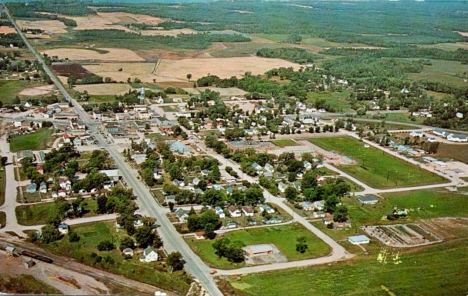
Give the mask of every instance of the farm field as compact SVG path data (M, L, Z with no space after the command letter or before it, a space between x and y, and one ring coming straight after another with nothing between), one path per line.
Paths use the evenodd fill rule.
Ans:
M108 48L91 48L87 49L83 48L55 48L42 51L44 53L50 56L57 56L60 58L67 58L73 61L116 61L141 62L145 59L141 57L133 51L128 49Z
M33 29L38 29L42 30L47 34L53 35L54 34L60 34L67 33L66 27L64 23L58 20L17 20L17 24L20 28Z
M419 73L408 73L408 76L413 79L420 80L427 80L445 83L449 83L453 84L457 86L462 86L466 87L467 84L462 77L456 77L455 74L461 74L466 71L466 65L464 65L459 62L454 61L438 60L431 60L432 66L424 66L422 71Z
M435 48L448 51L454 51L460 48L464 49L468 49L468 44L464 42L457 42L453 43L440 43L428 45L418 45L418 47L427 48Z
M121 24L125 23L145 23L149 25L156 25L164 21L163 19L146 15L139 14L135 14L123 12L99 12L95 15L91 15L82 17L73 17L67 16L77 22L77 27L74 28L74 30L113 29L123 30L129 32L132 31Z
M55 88L55 85L46 85L42 86L39 86L26 88L20 91L19 93L20 97L23 96L31 96L31 97L44 95L48 95L52 93Z
M464 295L468 287L468 276L465 271L468 261L466 254L468 250L468 239L464 239L444 244L423 248L419 252L409 251L401 251L400 256L401 264L393 264L391 257L387 264L382 264L377 261L377 252L372 253L368 256L330 265L314 266L309 268L293 269L242 276L241 281L231 280L231 285L241 290L246 295L338 295L391 295L418 295L430 296L443 295ZM392 253L397 250L388 250Z
M290 225L263 227L244 230L238 230L224 234L224 237L228 237L232 241L240 240L246 245L269 243L273 244L291 261L300 260L319 257L327 255L330 251L329 247L322 241L302 226L298 224L288 224ZM236 264L230 262L223 258L219 259L212 245L215 240L198 240L191 238L185 239L193 250L197 254L210 266L226 269L238 268L244 266L244 263ZM301 236L307 237L308 250L302 254L295 250L296 239Z
M440 143L437 154L435 154L436 157L440 157L453 159L458 161L463 162L468 164L468 145L464 144L464 145L451 144L445 143Z
M139 33L144 36L156 36L160 35L165 36L171 36L175 37L180 34L197 34L198 32L192 29L188 28L184 28L185 29L160 30L143 30Z
M94 73L99 76L106 77L110 77L118 82L126 82L129 77L133 81L134 78L139 78L143 82L154 82L154 79L159 78L152 73L155 67L155 63L99 63L97 64L89 64L83 65L86 69ZM187 74L186 72L184 78ZM120 71L118 70L123 69Z
M74 86L72 90L83 92L86 90L92 96L104 96L108 95L112 96L117 95L121 95L129 91L134 89L129 84L125 83L109 83L107 84L98 84L78 85Z
M49 219L54 217L56 214L55 206L53 202L44 203L29 205L21 205L15 208L17 220L20 225L27 225L25 226L46 224ZM96 200L90 199L85 199L83 202L85 214L82 216L85 217L96 216L97 203Z
M117 249L110 251L101 252L96 249L99 242L106 240L117 242L125 235L121 232L117 234L114 221L109 222L101 222L77 225L71 229L80 236L80 241L71 243L66 237L53 244L44 245L45 248L50 250L55 253L73 258L78 261L88 265L107 270L114 273L136 280L151 284L165 289L172 290L180 294L184 294L188 291L189 285L189 278L180 272L170 273L165 272L165 268L158 262L141 264L138 260L139 254L136 254L133 259L125 260L121 253Z
M422 124L424 120L424 118L420 117L416 117L416 120L414 121L411 120L408 113L386 113L385 116L385 120L388 121L392 121L406 123L418 124Z
M259 49L266 48L280 48L285 46L277 44L273 42L266 43L262 43L259 41L254 39L252 42L227 43L227 42L222 43L225 47L209 52L212 57L219 58L242 57L249 57L256 54Z
M300 66L294 63L279 59L274 59L255 57L239 57L235 58L200 58L177 60L171 60L163 59L160 64L156 72L156 77L158 81L164 81L179 80L186 81L186 76L188 73L192 74L192 80L195 80L208 74L215 75L221 78L229 78L233 76L242 77L245 73L250 71L253 75L262 74L273 68L286 67L292 67L297 70Z
M51 136L53 132L51 129L42 128L31 134L13 136L11 137L10 148L12 152L16 152L22 150L42 150L46 148L53 143L54 138Z
M9 34L16 33L16 31L14 27L4 26L0 26L0 34Z
M15 97L24 89L29 85L29 81L19 80L0 80L0 99L1 101L4 105L11 104Z
M366 184L375 188L382 188L403 187L442 183L448 181L443 178L388 154L374 147L364 148L363 143L356 139L349 137L331 137L327 138L311 138L307 140L317 145L324 149L337 152L345 156L355 159L359 165L339 166L340 169L350 174Z
M293 140L289 139L279 139L277 140L270 140L270 142L271 142L277 146L281 148L289 146L300 146L300 144Z

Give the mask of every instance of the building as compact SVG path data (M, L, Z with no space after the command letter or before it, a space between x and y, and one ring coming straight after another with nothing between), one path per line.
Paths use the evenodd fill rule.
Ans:
M363 204L375 204L379 202L378 198L372 195L364 195L366 196L362 196L358 197L358 201Z
M127 256L132 256L134 255L134 251L130 248L126 248L122 250L122 253Z
M253 245L245 247L244 249L249 257L262 256L269 255L273 254L273 249L271 245L269 244L260 244L258 245Z
M69 230L69 226L67 224L63 223L61 223L58 227L58 229L60 233L66 235L64 234L68 234Z
M242 212L243 212L245 216L252 217L254 214L254 210L249 206L243 206L242 208Z
M40 185L39 189L40 193L47 193L47 186L46 181L45 183L44 181L40 183Z
M355 235L357 236L352 236L348 237L348 240L351 244L356 245L363 244L367 244L371 241L370 240L367 236L363 235Z
M191 149L183 143L180 141L176 141L172 143L171 142L169 150L170 149L173 152L177 152L180 154L182 154L191 152Z
M289 185L284 184L286 183L281 182L278 184L278 188L281 193L284 193L286 189L288 186Z
M233 221L231 221L226 224L226 228L230 229L237 228L237 223Z
M266 211L266 213L271 214L275 213L275 210L269 206L267 205L261 205L259 208L260 213L263 213L263 211Z
M80 137L75 137L73 141L73 145L76 147L81 147L82 145L82 141Z
M232 205L228 207L228 210L231 217L241 217L241 212L234 206Z
M119 181L121 175L118 169L114 169L110 170L102 170L98 172L105 174L111 181L115 181L115 182Z
M467 136L463 134L450 134L447 136L447 140L455 142L467 142Z
M26 186L26 192L29 193L35 193L37 190L37 185L36 183L32 183Z
M310 211L314 209L314 207L312 203L308 201L302 201L304 202L300 202L301 207L302 205L303 210L308 211Z
M22 150L16 153L16 160L19 162L26 158L31 158L34 162L35 158L35 154L28 150Z
M225 214L222 208L218 206L216 208L215 206L215 210L216 214L220 217L218 218L225 218Z
M187 211L181 208L180 208L176 211L176 215L180 222L186 222L186 220L188 217L189 216Z
M143 252L139 259L141 261L139 262L144 262L148 263L157 261L158 259L158 254L156 250L150 246L148 246Z
M137 165L139 165L146 161L147 155L145 154L133 154L132 156L131 154L131 159L134 160Z

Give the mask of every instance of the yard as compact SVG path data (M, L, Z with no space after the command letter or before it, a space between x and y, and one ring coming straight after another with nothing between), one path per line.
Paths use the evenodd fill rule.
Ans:
M4 105L11 105L14 99L19 93L19 92L25 88L29 85L29 81L19 80L0 80L0 100L3 104Z
M125 260L121 253L116 249L111 251L101 252L97 250L97 244L104 240L109 240L118 245L118 241L122 238L123 234L116 232L115 226L115 222L99 222L95 223L83 224L76 226L71 229L80 236L80 242L70 243L66 237L58 242L45 246L55 253L71 257L85 264L106 270L132 279L150 284L182 294L186 293L189 287L189 278L181 272L167 273L160 262L148 263L140 263L137 258L140 255L136 254L133 259Z
M336 112L346 112L352 109L347 99L349 97L350 91L344 91L342 92L309 92L307 95L308 101L312 103L319 99L323 99L327 102L330 107L334 108Z
M277 146L280 146L278 147L283 148L289 146L300 146L300 144L293 140L289 139L279 139L277 140L273 140L269 141L271 142Z
M468 240L465 239L448 243L424 248L419 252L402 250L400 254L400 264L394 264L392 257L387 258L388 264L382 264L377 261L378 253L372 253L366 257L333 264L297 269L291 269L272 272L253 274L245 276L239 281L231 280L232 286L241 289L245 295L291 295L410 295L422 295L426 296L445 295L465 295L468 288L468 275L465 270L468 263ZM389 250L393 255L398 251Z
M43 203L31 205L21 205L16 207L16 216L20 225L37 225L46 224L49 218L53 218L56 214L54 202L49 202L47 203ZM85 213L83 217L88 217L97 215L96 212L97 204L96 200L90 199L85 199L83 202Z
M327 255L330 251L329 247L314 235L302 226L298 224L288 224L290 225L265 227L234 231L225 234L224 237L228 237L232 241L238 240L243 242L246 246L249 245L269 243L273 244L287 257L289 261L293 261L319 257ZM242 267L244 263L236 264L229 262L224 258L220 259L218 258L212 245L215 240L197 240L193 238L185 239L197 255L199 255L209 266L225 269L230 269ZM307 237L308 250L302 254L295 250L296 239L301 236Z
M365 148L362 142L356 139L349 137L330 137L326 138L312 138L307 140L317 145L324 149L337 152L341 154L357 161L358 165L342 165L337 168L353 176L363 182L375 188L386 188L416 186L447 182L447 180L439 176L429 172L405 161L390 155L383 151L374 147Z
M15 152L23 150L42 150L47 148L47 147L52 145L54 138L51 136L53 132L51 129L43 128L29 134L14 136L11 137L10 148L12 152Z

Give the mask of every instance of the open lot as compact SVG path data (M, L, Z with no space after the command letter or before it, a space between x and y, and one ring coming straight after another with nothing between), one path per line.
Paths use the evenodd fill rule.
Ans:
M439 157L453 159L458 161L463 162L468 164L468 145L449 144L447 143L440 143L438 151L436 155L434 156Z
M289 139L280 139L276 140L270 140L270 142L271 142L277 146L281 147L281 148L289 146L300 146L300 144L293 140Z
M80 236L80 241L71 243L66 237L55 243L43 246L55 253L73 258L78 261L88 265L107 270L114 273L139 281L147 283L163 288L174 291L180 294L184 294L188 291L189 285L189 278L181 272L167 273L161 262L145 263L140 263L138 259L139 253L135 254L134 258L127 260L126 261L118 249L110 251L101 252L97 250L97 246L101 241L108 240L116 243L125 235L121 232L116 232L114 220L109 222L101 222L77 225L71 229Z
M392 259L398 251L392 249L388 250L387 264L377 262L378 253L374 252L365 257L327 265L298 269L291 269L243 276L241 280L230 279L232 285L248 295L292 295L412 295L430 296L443 295L465 295L468 287L468 274L466 273L468 245L467 238L458 241L422 248L420 252L408 251L400 251L399 256L400 264L395 264Z
M11 104L14 98L24 89L29 85L29 81L19 80L0 80L0 99L4 105L9 104Z
M66 27L64 23L58 20L17 20L17 24L20 28L33 29L38 29L42 30L47 34L58 34L67 33Z
M324 149L331 151L335 151L345 156L353 159L357 161L359 165L339 165L340 169L352 175L363 182L375 188L385 188L423 185L447 182L447 180L443 178L388 154L374 147L365 148L362 142L356 139L349 137L330 137L328 138L312 138L308 140L312 143Z
M44 85L46 86L42 86L32 87L26 88L19 92L19 95L22 96L36 96L47 95L51 94L54 89L55 89L55 85Z
M55 48L53 49L46 50L42 52L50 56L57 56L60 58L68 58L69 60L80 61L116 61L139 62L145 60L133 51L127 49L109 48Z
M42 150L53 144L54 138L51 136L53 132L51 129L42 128L30 134L11 136L10 148L12 152L23 150Z
M91 95L105 96L106 95L121 95L128 92L129 90L133 89L130 85L126 84L115 83L112 83L108 84L97 84L81 85L77 85L73 87L73 90L82 92L86 90ZM90 101L92 100L91 98Z
M228 237L232 241L241 240L245 245L266 244L274 244L289 261L293 261L319 257L327 255L330 251L329 247L322 241L302 226L298 224L291 224L289 225L255 228L244 230L238 230L224 234L224 237ZM234 264L228 261L224 258L219 259L212 245L215 240L197 240L193 238L185 239L194 251L197 254L210 266L226 269L238 268L244 265L243 263L239 264ZM308 250L302 254L294 250L297 243L296 238L303 236L307 237Z
M197 88L182 88L186 91L190 93L196 94L200 92L204 92L206 88L220 93L220 96L226 97L237 96L242 96L246 94L246 92L245 91L238 88L233 87L229 88L206 87L201 87Z
M336 112L345 112L351 110L351 107L347 99L349 97L350 91L345 91L341 92L308 92L307 95L308 101L314 103L318 99L325 99L328 105L335 109Z

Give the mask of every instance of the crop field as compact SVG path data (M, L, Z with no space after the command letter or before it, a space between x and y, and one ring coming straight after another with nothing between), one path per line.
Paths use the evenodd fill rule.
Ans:
M16 152L22 150L42 150L46 148L50 145L52 145L54 138L50 136L52 135L52 130L48 129L42 128L33 133L24 135L12 136L11 138L10 147L12 152Z
M266 48L276 48L285 47L282 45L276 44L272 42L268 43L262 43L256 40L251 41L253 42L229 43L225 42L223 43L224 47L216 50L209 53L212 57L218 58L241 57L248 57L256 54L259 49Z
M377 259L378 254L374 252L365 257L329 265L315 266L307 268L293 269L243 276L241 281L231 280L232 287L241 289L246 295L292 295L397 295L418 295L425 296L448 295L465 295L468 288L468 275L465 271L468 261L466 254L468 250L468 241L465 239L445 244L422 248L420 252L406 251L401 251L399 256L401 263L397 264L391 259L395 256L388 256L386 264L380 263ZM397 250L389 249L390 254L396 254Z
M449 51L454 51L460 48L464 49L468 49L468 44L464 42L456 42L454 43L441 43L429 45L418 45L418 47L429 48L435 48L444 50Z
M307 141L313 143L324 149L337 152L343 155L356 160L360 165L339 166L340 169L346 172L372 187L377 188L386 188L415 186L440 183L448 181L443 178L388 154L374 147L365 148L362 142L356 139L349 137L330 137L328 138L312 138Z
M270 142L271 142L277 146L281 147L281 148L289 146L299 146L300 144L293 140L289 139L280 139L276 140L270 140Z
M66 27L64 23L58 20L33 20L35 21L29 20L17 20L17 24L20 28L33 29L38 29L42 30L47 34L60 34L67 33Z
M128 91L133 89L132 87L125 83L126 84L116 83L110 83L108 84L97 84L81 85L77 85L73 87L73 90L82 92L86 90L90 95L94 96L117 95L121 95L128 92ZM92 99L88 100L91 101Z
M435 156L437 157L441 157L453 159L458 161L463 162L468 164L468 145L461 145L444 143L440 143L438 151L436 155Z
M110 251L101 252L97 250L97 246L101 241L108 240L113 242L118 245L119 240L123 237L123 233L117 233L115 227L115 221L101 222L77 225L72 228L80 237L80 241L71 243L66 237L55 243L43 246L55 253L73 258L78 261L88 265L100 268L136 280L174 291L178 294L186 294L189 287L189 281L186 275L182 274L181 272L167 273L161 263L158 262L141 264L138 260L138 254L132 259L126 260L117 249ZM97 256L102 260L96 261Z
M269 243L273 244L287 257L289 261L301 260L319 257L327 255L330 251L329 247L322 241L302 226L298 224L290 224L291 225L265 227L242 230L238 230L226 233L223 237L227 237L232 241L240 240L246 245L260 244ZM212 245L215 240L203 240L187 239L187 241L196 254L197 254L206 262L211 266L226 269L238 268L244 265L243 263L235 264L227 261L225 258L219 259ZM296 238L303 236L307 237L308 250L302 254L295 250Z
M4 105L9 104L11 104L14 98L20 93L22 89L26 88L29 84L29 82L28 81L12 80L0 80L0 99Z
M460 75L466 71L466 65L461 64L460 62L440 60L431 60L432 64L431 66L424 66L422 71L419 73L409 73L408 76L414 79L428 80L433 81L453 84L457 86L467 86L467 84L462 77L457 77L456 74Z
M169 60L163 59L160 64L156 72L156 75L159 82L160 78L168 80L166 79L179 80L186 80L186 75L190 73L193 81L208 74L215 75L221 78L229 78L233 76L242 77L245 73L250 71L253 75L262 74L273 68L286 67L292 67L298 70L300 65L279 59L274 59L255 57L238 57L236 58L200 58L177 60Z
M16 31L14 27L4 26L0 26L0 34L7 34L16 33Z
M46 54L50 56L57 56L60 58L67 58L73 61L118 61L135 62L139 62L144 61L144 59L131 50L126 49L110 48L88 48L90 49L82 48L56 48L43 51Z
M67 17L71 18L77 22L77 27L73 30L81 30L104 29L117 29L127 31L132 31L121 24L128 23L145 23L149 25L156 25L164 21L160 18L154 17L146 15L136 14L121 12L99 12L95 15L91 15L84 17Z
M81 66L80 64L74 63L55 63L51 65L51 68L59 75L68 77L72 76L78 79L81 79L87 77L94 76L94 74Z
M133 81L134 78L139 78L143 82L153 82L158 77L153 74L152 73L155 67L155 63L101 63L97 64L93 64L85 65L83 67L99 76L106 77L110 77L118 82L126 82L129 77ZM185 77L187 73L185 73L184 76Z
M186 28L182 29L162 30L143 30L141 31L141 35L146 36L156 36L160 35L165 36L171 36L175 37L180 34L197 34L198 32L192 29Z

